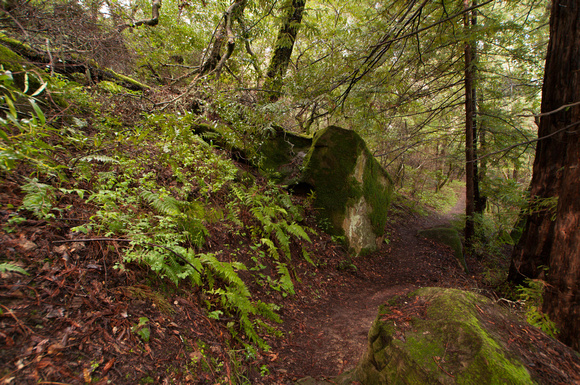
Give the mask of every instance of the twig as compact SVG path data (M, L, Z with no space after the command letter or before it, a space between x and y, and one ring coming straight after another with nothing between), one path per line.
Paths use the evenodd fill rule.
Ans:
M52 78L54 75L54 62L53 57L50 50L49 40L50 39L46 38L46 47L47 53L49 57L49 65L51 70L50 75Z
M432 357L433 359L433 360L440 369L449 376L453 378L455 378L454 376L449 373L439 365L439 364L435 358L436 357Z
M550 115L558 112L564 109L578 105L580 105L580 102L574 102L576 103L572 103L564 105L556 109L551 111L538 114L524 115L518 115L516 116L523 117L533 117L535 118Z
M574 127L575 126L580 125L580 121L571 124L553 132L542 137L523 142L517 143L513 145L497 151L486 154L475 159L470 162L475 162L480 160L491 156L496 154L506 152L506 153L515 148L524 145L528 145L548 138Z
M31 333L33 334L34 333L31 328L30 328L22 323L23 322L19 320L13 312L13 311L5 306L0 304L0 306L6 310L7 312L17 323L25 332Z

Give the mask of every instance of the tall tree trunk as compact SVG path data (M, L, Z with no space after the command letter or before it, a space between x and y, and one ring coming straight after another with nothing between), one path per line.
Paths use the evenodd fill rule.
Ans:
M473 74L474 70L473 61L473 43L466 41L464 50L465 64L465 78L464 82L465 90L465 150L466 172L466 220L464 232L466 249L469 250L472 244L475 229L473 217L475 209L474 204L475 172L474 125L474 109ZM470 15L467 11L464 16L464 27L467 32L470 28ZM470 8L470 0L464 0L464 9Z
M521 238L513 253L509 279L520 283L525 277L534 278L541 277L544 266L548 268L546 289L543 308L560 329L560 340L578 350L580 349L580 166L580 68L580 3L576 0L559 0L553 2L550 23L550 39L547 55L542 96L542 113L538 135L541 139L537 144L530 192L532 209L536 208L529 216ZM557 199L556 209L540 206L551 199Z
M477 89L478 54L477 51L477 41L471 42L472 58L472 72L474 80L474 85L472 90L473 96L473 118L474 162L474 214L483 214L486 208L487 198L481 193L480 184L485 174L485 167L483 163L476 160L478 158L479 150L483 148L485 135L483 126L479 118L479 111L478 106L481 96ZM471 26L474 27L477 25L477 9L474 9L470 12L471 16ZM471 5L476 6L477 4L477 0L473 0Z
M265 88L270 91L269 95L270 101L275 101L279 98L283 83L283 79L287 71L289 65L295 42L302 18L305 6L306 0L288 0L286 6L286 10L284 19L276 40L274 53L270 62L266 75L266 81Z
M486 159L482 159L476 163L477 165L476 180L477 184L475 188L474 207L475 213L483 214L487 206L487 197L481 191L480 187L482 182L486 175L487 170L487 166ZM481 120L477 120L478 127L475 133L477 138L478 138L477 143L478 153L480 154L484 152L486 147L486 142L485 129L482 124ZM481 101L481 95L480 98Z

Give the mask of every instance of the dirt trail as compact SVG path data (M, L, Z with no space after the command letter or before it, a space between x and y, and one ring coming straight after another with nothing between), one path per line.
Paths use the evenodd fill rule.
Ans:
M316 298L315 293L306 293L295 311L287 314L285 327L291 334L285 345L278 348L282 370L288 371L288 377L292 380L308 376L323 378L337 375L355 366L366 348L368 330L377 314L378 307L394 296L404 294L419 287L430 286L464 287L470 283L458 267L451 251L446 247L416 236L418 230L448 223L456 212L462 212L462 200L445 215L432 214L424 217L409 213L397 214L394 223L389 227L390 241L377 252L365 257L357 258L353 262L356 266L346 278L340 276L340 281L330 287L326 295ZM314 298L308 301L307 294Z

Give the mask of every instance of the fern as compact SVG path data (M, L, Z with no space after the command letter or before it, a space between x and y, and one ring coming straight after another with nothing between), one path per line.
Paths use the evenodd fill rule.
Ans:
M279 282L281 290L282 289L286 292L291 294L295 294L294 290L294 286L288 269L286 264L284 263L279 262L277 266L277 270L280 275Z
M4 263L0 263L0 273L10 272L14 272L19 273L25 275L29 275L27 271L24 269L11 263L6 262Z
M232 285L241 289L242 293L247 296L251 296L245 284L237 274L234 269L234 267L232 264L221 262L212 254L204 254L200 256L200 260L204 265L209 266L216 275L222 279L228 284ZM246 270L246 267L242 264L238 262L235 266L239 270Z
M146 201L156 210L160 213L164 215L172 216L176 216L180 214L179 201L172 197L168 195L159 195L149 191L142 191L139 196Z
M30 182L20 187L26 192L26 196L23 199L21 208L31 211L34 215L40 219L54 218L54 214L50 213L55 203L55 190L52 186L41 183L35 178L27 180Z
M526 279L523 285L518 286L517 289L519 293L520 300L523 301L526 311L527 322L539 328L547 334L555 338L559 331L556 325L549 317L549 316L541 311L544 291L547 284L545 281L538 279Z
M311 241L309 237L303 227L299 225L295 222L294 222L287 226L287 231L296 237L305 240L310 243L311 243Z
M95 161L103 163L117 164L121 163L118 160L112 157L104 155L89 155L83 157L78 160L82 161L87 162Z

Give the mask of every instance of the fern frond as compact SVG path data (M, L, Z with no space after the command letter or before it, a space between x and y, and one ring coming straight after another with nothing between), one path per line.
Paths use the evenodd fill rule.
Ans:
M215 274L222 279L228 284L233 285L239 289L241 293L249 297L250 295L248 288L235 271L233 266L229 263L225 262L220 262L214 255L210 254L205 254L199 257L202 263L210 267Z
M290 274L286 264L279 262L277 268L279 275L280 273L279 283L281 288L286 292L291 294L295 294L294 287Z
M278 250L273 241L267 238L263 238L260 240L262 244L267 246L270 254L275 260L278 260L279 258Z
M163 215L176 216L180 214L180 202L176 199L168 195L162 196L152 192L148 191L142 191L139 196L146 201L156 210Z
M119 164L120 162L116 159L112 157L104 155L89 155L79 159L79 161L89 162L94 161L100 162L102 163Z
M278 323L282 323L282 319L280 317L276 312L276 310L280 310L279 309L278 305L265 303L261 301L257 301L255 304L259 314L263 316L267 319L274 322Z
M28 180L28 183L20 187L25 191L26 195L23 199L21 208L31 211L38 218L43 219L47 219L55 216L50 213L53 207L55 199L54 188L52 186L38 182L39 181L35 178Z
M316 265L311 258L309 252L304 248L302 248L302 254L304 259L309 263L314 266L316 266Z
M307 242L311 243L311 240L306 232L303 227L298 224L294 222L287 226L287 228L288 232L295 236L295 237L300 238L307 241Z
M14 272L19 273L25 275L29 275L29 273L24 269L11 263L0 263L0 273L10 272Z

